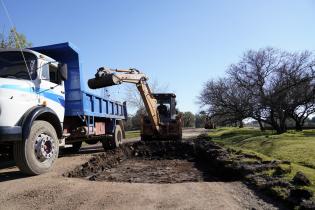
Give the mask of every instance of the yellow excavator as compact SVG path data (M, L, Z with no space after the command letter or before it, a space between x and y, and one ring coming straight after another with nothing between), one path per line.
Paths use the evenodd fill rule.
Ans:
M97 70L95 78L88 80L88 86L92 89L96 89L116 85L123 83L130 83L135 84L140 94L145 106L148 115L141 118L141 140L182 140L182 119L180 114L177 114L176 105L176 95L172 93L152 93L147 82L148 78L145 74L134 68L128 69L113 69L102 67Z

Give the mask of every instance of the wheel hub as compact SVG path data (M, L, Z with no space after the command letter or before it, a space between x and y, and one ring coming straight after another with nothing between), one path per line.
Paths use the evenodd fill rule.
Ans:
M55 153L55 150L54 141L52 137L46 134L41 134L36 138L35 143L35 154L38 160L43 161L44 161L51 158Z

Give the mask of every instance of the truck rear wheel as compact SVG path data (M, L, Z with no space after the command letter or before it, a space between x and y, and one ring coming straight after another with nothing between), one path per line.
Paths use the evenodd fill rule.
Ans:
M117 124L115 127L114 135L114 139L116 147L118 147L123 144L123 134L121 126Z
M54 161L58 158L59 148L59 143L56 132L53 126L49 123L45 121L38 120L33 122L30 132L29 136L22 141L14 143L14 158L17 165L22 172L31 175L36 175L41 174L47 172L52 168Z
M121 144L122 146L123 134L123 133L120 125L116 125L115 128L113 136L109 138L102 140L102 144L105 150L108 149L113 149L119 147Z

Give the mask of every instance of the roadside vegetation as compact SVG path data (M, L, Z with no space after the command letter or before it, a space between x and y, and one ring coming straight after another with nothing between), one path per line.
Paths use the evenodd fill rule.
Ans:
M127 139L138 137L140 136L140 130L134 130L132 131L127 131L125 132L126 136L126 140Z
M284 180L291 181L295 174L300 171L306 175L310 180L312 184L310 186L306 186L303 188L310 190L315 194L315 130L307 130L298 132L296 131L290 130L282 134L277 134L272 131L266 131L262 132L256 128L242 128L223 127L214 130L208 134L211 140L227 148L250 154L255 154L264 159L269 160L274 159L291 161L290 170L282 177ZM269 175L274 174L273 169L267 172ZM283 165L283 167L289 167L284 165Z

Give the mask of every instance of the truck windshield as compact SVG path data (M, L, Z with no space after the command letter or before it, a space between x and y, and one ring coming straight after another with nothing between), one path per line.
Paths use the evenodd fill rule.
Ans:
M32 80L36 78L37 62L37 58L34 54L27 52L23 52L26 62L27 65L30 72L29 74L26 66L21 52L17 51L6 51L4 52L0 52L0 77L3 78L14 78L21 79L30 80L30 75Z

